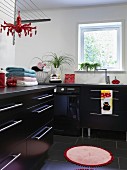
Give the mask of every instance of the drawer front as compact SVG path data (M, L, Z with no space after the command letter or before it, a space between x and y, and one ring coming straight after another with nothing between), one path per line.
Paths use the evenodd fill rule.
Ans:
M51 145L52 145L53 141L53 123L52 121L50 122L44 126L40 128L30 136L29 137L27 140L27 159L25 167L26 170L32 170L41 169L42 165L43 165L44 161L47 157L47 152Z
M126 111L127 113L126 98L127 96L124 90L126 90L122 87L120 88L112 87L96 87L92 86L94 87L89 88L85 91L85 95L86 95L84 103L85 103L82 110L81 119L81 126L86 127L94 128L96 129L115 130L125 130L127 129L126 120ZM102 114L101 103L101 90L112 90L113 94L112 103L112 114ZM82 103L83 105L83 102Z
M101 90L99 89L91 89L90 91L89 89L88 96L86 103L86 110L89 111L91 112L89 113L101 114ZM113 111L112 112L114 116L122 116L122 114L124 114L126 112L125 107L126 107L126 103L125 100L126 102L124 95L119 94L121 93L120 90L112 89L111 88L108 90L112 90L113 93L112 104L113 107L112 108Z
M27 95L25 100L26 102L25 103L26 107L30 107L34 105L39 104L44 102L45 104L45 102L53 99L54 97L53 90L51 90L44 92L40 92L28 95Z
M7 168L10 169L10 167L12 167L17 164L17 159L18 161L21 157L25 157L26 155L26 143L23 139L25 138L25 125L22 118L21 117L18 119L11 120L5 123L0 125L0 160L2 163L0 165L0 169L4 169L3 170Z
M27 128L27 132L28 134L32 133L37 129L38 129L48 122L52 120L53 118L53 111L54 109L53 100L50 100L50 101L43 103L41 103L32 107L26 109L27 121L28 123Z
M13 116L19 112L21 112L24 108L25 105L24 104L22 96L21 98L19 97L20 98L14 97L16 98L12 98L1 100L0 101L0 124L2 124L7 121L8 121L13 118Z
M40 128L30 136L27 140L27 155L28 157L37 156L44 154L49 148L52 145L53 141L53 122L51 121Z

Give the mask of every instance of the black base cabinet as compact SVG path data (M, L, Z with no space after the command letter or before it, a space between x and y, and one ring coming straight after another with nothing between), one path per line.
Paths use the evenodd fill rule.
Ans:
M0 101L0 170L37 170L47 156L47 152L53 142L53 118L54 106L54 102L53 87L49 90L40 90L40 92L32 91L27 95L22 95L11 98L12 97Z
M82 88L81 113L81 127L87 128L98 129L106 130L123 131L127 131L127 125L126 121L127 117L127 106L126 101L127 99L126 86L122 86L106 85L107 86L101 85L90 85L83 88ZM102 114L101 111L101 90L112 90L113 95L112 102L112 114Z

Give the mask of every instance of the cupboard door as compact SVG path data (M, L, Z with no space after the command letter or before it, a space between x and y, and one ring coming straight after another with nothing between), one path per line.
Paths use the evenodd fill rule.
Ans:
M116 130L120 131L125 130L127 129L126 121L126 111L127 113L126 98L127 96L125 92L125 88L123 87L105 86L93 86L89 87L84 87L84 92L83 90L84 96L84 100L82 100L81 119L81 125L82 127L86 127L98 129L112 130ZM112 95L113 93L112 100L112 113L110 114L106 114L102 113L101 96L101 90L112 90ZM84 101L84 106L83 104Z
M27 138L27 162L26 164L27 170L35 170L39 168L39 166L43 166L41 165L43 164L45 159L47 156L47 152L51 145L52 145L53 141L53 123L52 121L47 124L41 127Z
M23 121L22 119L15 119L14 117L14 119L4 123L5 124L0 125L0 161L1 161L0 165L0 169L3 170L5 169L10 170L18 168L16 169L20 170L19 169L23 170L23 165L21 159L21 158L26 156L26 142L23 141L22 136L22 135L20 137L20 132L22 133L22 129L24 132L24 128Z

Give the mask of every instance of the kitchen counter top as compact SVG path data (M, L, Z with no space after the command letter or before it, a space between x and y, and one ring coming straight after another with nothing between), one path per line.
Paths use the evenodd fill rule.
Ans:
M92 86L90 85L97 86L105 86L114 87L112 86L116 87L120 87L119 86L121 87L122 86L127 86L127 85L123 84L112 84L98 83L42 83L39 85L50 85L63 86Z
M35 91L38 92L50 89L54 89L55 87L55 85L47 84L49 85L44 84L46 85L42 84L44 85L31 86L27 87L10 87L0 88L0 99L11 97L16 96L24 95L32 93L32 90L35 94Z

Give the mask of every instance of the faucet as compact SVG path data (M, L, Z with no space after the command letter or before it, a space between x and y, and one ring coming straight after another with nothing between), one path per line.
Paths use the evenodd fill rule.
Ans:
M94 69L98 71L101 70L99 71L104 70L105 72L105 82L106 84L110 84L110 78L111 77L107 76L107 69Z

